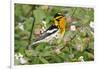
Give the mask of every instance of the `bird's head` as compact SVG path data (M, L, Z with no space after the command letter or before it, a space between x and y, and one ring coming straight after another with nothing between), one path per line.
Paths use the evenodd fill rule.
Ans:
M56 13L54 17L54 22L57 27L61 22L64 23L65 23L65 19L64 15L60 13Z

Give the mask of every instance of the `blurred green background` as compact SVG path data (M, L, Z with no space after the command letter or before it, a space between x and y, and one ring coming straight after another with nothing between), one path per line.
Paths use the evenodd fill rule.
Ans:
M14 7L14 18L15 16L14 30L15 34L14 35L14 39L15 43L14 46L15 58L14 56L15 62L14 60L15 65L18 65L23 64L25 65L38 64L57 63L73 62L77 62L92 61L94 60L94 26L93 28L94 20L94 10L93 8L75 7L57 6L38 5L25 4L15 4ZM45 43L40 43L33 46L32 46L31 50L27 49L29 44L31 43L40 36L42 31L45 31L42 29L47 27L47 28L51 25L53 21L53 16L58 12L65 14L66 20L66 31L64 37L64 39L60 42L55 40L52 44L44 42ZM32 31L32 36L30 40L30 37L31 31ZM20 59L19 53L23 55ZM46 23L46 27L44 26L44 22ZM33 30L32 30L32 26L34 22ZM16 56L17 54L17 58Z

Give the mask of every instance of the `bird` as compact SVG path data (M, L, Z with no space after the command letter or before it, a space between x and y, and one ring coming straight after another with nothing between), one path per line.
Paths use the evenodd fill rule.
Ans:
M47 42L51 41L55 38L58 39L62 39L64 35L65 31L65 16L61 13L56 13L53 18L53 23L50 25L52 26L50 26L42 33L40 37L35 40L35 41L30 44L30 46L43 42Z

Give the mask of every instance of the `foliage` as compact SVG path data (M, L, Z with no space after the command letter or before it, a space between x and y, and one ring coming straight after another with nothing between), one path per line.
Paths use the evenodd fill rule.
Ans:
M74 62L79 62L83 60L86 61L93 61L94 59L94 32L92 28L90 27L90 23L94 21L94 12L93 8L75 7L71 7L53 6L49 6L43 5L45 6L40 5L36 5L20 4L15 4L15 11L14 16L15 14L15 26L14 30L15 34L14 36L15 44L14 48L15 53L21 53L27 61L26 65L27 64L31 65L32 64L39 64L56 63ZM53 20L52 20L55 13L58 13L56 12L60 12L65 14L66 15L66 30L64 38L61 42L55 40L53 44L47 43L40 43L33 46L31 50L28 50L27 48L29 43L29 39L30 33L32 29L32 25L34 20L35 20L34 25L33 31L31 39L31 43L32 42L42 34L40 32L43 26L43 24L42 22L44 18L47 26L47 27L51 25ZM71 30L70 28L73 24L75 26L75 30ZM19 65L18 61L15 61L15 64L18 65ZM68 19L69 22L67 22ZM81 58L82 57L84 58Z

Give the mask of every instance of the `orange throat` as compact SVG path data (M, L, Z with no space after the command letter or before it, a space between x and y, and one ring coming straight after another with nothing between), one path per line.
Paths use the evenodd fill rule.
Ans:
M65 18L63 17L60 21L59 23L60 33L62 36L64 35L65 31Z

